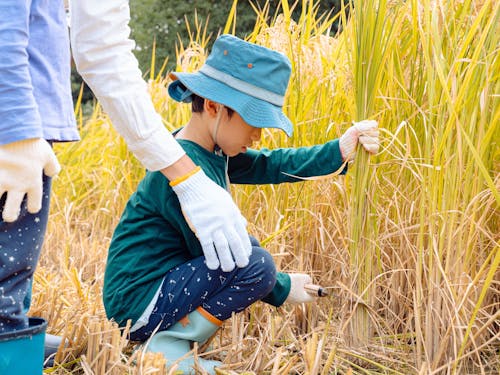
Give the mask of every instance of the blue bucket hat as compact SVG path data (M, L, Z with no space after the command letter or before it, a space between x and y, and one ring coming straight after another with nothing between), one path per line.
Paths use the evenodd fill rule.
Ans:
M280 128L290 137L293 132L293 126L282 110L283 103L291 72L291 64L286 56L276 51L243 40L228 34L223 34L215 41L212 50L205 63L198 72L192 73L175 72L169 75L174 80L168 87L169 95L176 101L188 103L192 101L192 94L220 103L236 111L249 125L260 128Z

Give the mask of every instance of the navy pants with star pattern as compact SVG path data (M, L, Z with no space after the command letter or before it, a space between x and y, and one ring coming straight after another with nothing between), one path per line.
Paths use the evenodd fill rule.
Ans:
M1 216L6 198L6 193L0 199L0 333L28 328L28 320L26 313L30 301L25 301L28 292L31 292L31 282L40 254L46 230L50 201L51 179L44 175L43 186L42 208L37 214L30 214L26 209L26 197L22 204L19 218L14 222L8 223L1 220Z
M226 320L234 313L240 312L252 304L268 295L276 284L276 269L273 258L265 249L261 248L256 238L250 237L252 244L252 253L249 265L243 268L236 268L230 272L223 272L220 268L216 270L207 269L204 256L193 259L170 270L164 279L158 299L149 318L148 324L129 334L133 341L146 341L157 328L161 331L166 329L200 306L220 320Z

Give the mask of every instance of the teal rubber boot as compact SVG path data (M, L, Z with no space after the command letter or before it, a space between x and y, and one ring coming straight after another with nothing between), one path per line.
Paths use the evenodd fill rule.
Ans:
M45 331L48 323L42 318L29 318L29 327L25 329L4 333L0 334L0 374L33 375L41 375L43 371L44 347Z
M167 360L167 367L172 367L174 363L178 365L177 371L187 374L195 374L195 360L192 354L188 354L191 350L191 343L196 342L201 344L205 342L220 328L222 322L208 313L208 312L200 307L166 330L157 333L153 335L147 344L146 349L147 352L161 352ZM197 357L196 364L204 369L209 374L215 374L215 367L222 365L220 361L207 360Z

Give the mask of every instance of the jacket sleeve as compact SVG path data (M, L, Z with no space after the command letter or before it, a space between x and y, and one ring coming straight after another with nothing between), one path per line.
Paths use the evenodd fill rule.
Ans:
M37 105L34 96L29 67L28 49L29 35L29 15L31 1L17 0L2 0L0 4L1 19L0 26L0 144L6 144L25 139L43 137L41 121Z
M298 182L303 181L301 178L327 175L338 171L341 175L347 173L347 165L343 162L337 138L324 144L309 147L268 149L255 150L251 149L244 153L239 154L229 159L228 170L230 181L237 184L276 184L286 182Z
M154 171L169 166L184 155L184 151L163 125L160 115L155 110L145 82L142 77L137 60L132 52L135 44L129 37L130 31L128 24L130 17L130 10L127 0L71 0L71 40L73 56L77 69L97 97L119 134L123 136L129 148L147 169Z
M291 281L290 277L287 273L277 272L276 283L271 292L261 300L264 302L271 305L276 307L280 307L286 300L290 292L291 286Z

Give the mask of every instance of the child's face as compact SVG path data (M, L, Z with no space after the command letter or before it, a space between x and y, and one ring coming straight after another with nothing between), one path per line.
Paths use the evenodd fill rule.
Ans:
M239 114L234 111L230 118L225 107L223 116L217 134L217 144L227 156L234 156L240 153L246 152L247 148L252 146L253 143L260 141L262 129L251 126L244 121Z

